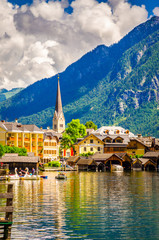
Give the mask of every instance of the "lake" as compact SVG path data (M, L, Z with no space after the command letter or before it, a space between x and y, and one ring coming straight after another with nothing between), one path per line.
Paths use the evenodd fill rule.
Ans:
M28 180L22 181L15 180L14 183L14 223L12 229L12 239L90 239L154 239L159 239L159 173L155 172L121 172L116 173L104 172L66 172L67 180L55 180L56 172L47 173L48 179L33 181Z

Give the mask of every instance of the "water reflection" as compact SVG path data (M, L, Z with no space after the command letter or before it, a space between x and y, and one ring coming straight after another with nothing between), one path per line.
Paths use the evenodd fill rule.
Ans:
M159 185L159 174L146 172L112 173L97 173L83 172L79 173L73 172L67 174L67 180L61 181L55 179L56 173L47 173L48 179L36 181L14 181L14 191L15 195L14 200L14 222L12 234L12 239L78 239L159 239L159 228L157 223L159 219L159 209L158 205L159 197L158 189Z

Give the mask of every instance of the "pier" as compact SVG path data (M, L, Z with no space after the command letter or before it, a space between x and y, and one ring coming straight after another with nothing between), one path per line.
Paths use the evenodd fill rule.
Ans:
M7 192L5 193L0 192L0 200L1 202L5 201L5 202L4 206L0 206L0 239L7 239L7 240L11 239L11 228L12 224L13 206L13 184L9 183L0 183L0 191L5 185L7 188Z

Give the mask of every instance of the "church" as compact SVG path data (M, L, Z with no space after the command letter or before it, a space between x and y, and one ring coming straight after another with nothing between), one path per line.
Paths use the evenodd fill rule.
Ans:
M58 77L57 90L56 99L55 112L54 112L52 124L52 129L51 129L48 127L47 129L43 129L44 135L43 157L42 161L43 163L47 163L54 160L59 160L60 150L60 141L62 137L62 134L65 130L65 119L62 106L62 102L61 95L60 87L59 74ZM61 156L65 157L67 156L68 157L72 155L73 153L68 149L67 151L62 149Z

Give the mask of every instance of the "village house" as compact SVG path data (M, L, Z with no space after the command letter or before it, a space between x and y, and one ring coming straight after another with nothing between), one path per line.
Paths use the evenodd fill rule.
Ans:
M58 160L59 156L59 149L60 145L59 140L61 138L61 134L56 133L52 130L51 130L48 128L47 130L43 130L44 132L44 139L43 154L43 158L41 162L43 163L47 163L54 160Z
M75 144L75 148L76 154L77 156L84 153L88 153L89 152L94 153L98 152L103 153L104 149L104 144L102 140L101 141L100 137L93 134L89 134L91 135L87 136L83 139L82 140Z
M130 138L130 141L128 143L126 152L130 155L134 156L137 155L143 155L147 152L145 151L148 151L148 147L142 142L140 140L136 138Z
M13 146L21 148L26 148L27 152L33 152L35 156L40 156L38 157L43 158L43 131L35 125L34 124L30 125L24 125L20 123L19 124L17 120L14 122L9 122L1 121L0 124L0 144L9 146Z

